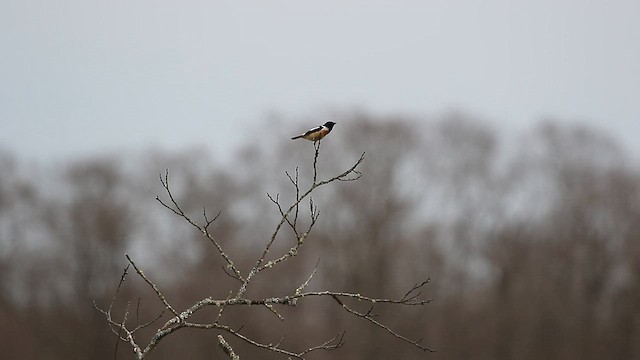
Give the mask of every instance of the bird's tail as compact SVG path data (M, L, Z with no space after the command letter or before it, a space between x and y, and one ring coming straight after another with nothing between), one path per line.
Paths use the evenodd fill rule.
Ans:
M293 140L298 139L303 137L305 135L300 135L290 138Z

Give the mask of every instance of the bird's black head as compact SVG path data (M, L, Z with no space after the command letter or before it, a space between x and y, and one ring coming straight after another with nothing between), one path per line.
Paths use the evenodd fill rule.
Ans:
M325 123L325 124L323 125L331 130L336 123L331 121L329 121Z

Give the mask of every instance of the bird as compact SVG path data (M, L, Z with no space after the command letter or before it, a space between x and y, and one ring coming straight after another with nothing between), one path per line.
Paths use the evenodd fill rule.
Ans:
M309 130L303 134L290 138L294 140L301 138L311 141L315 142L320 140L330 133L336 123L331 121L327 121L324 125L317 126Z

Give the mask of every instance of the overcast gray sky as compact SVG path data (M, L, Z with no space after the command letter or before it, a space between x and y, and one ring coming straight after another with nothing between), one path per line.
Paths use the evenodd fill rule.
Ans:
M358 107L380 113L395 112L434 115L457 108L507 128L522 129L545 117L590 124L609 131L639 153L640 123L640 1L587 1L581 0L483 1L277 1L174 1L0 0L0 146L28 159L49 160L103 152L138 150L152 145L170 149L204 143L220 154L245 139L244 130L264 124L265 114L271 110L300 120L299 126L283 133L290 135L312 124L307 122L318 112L317 122L325 121L321 109Z

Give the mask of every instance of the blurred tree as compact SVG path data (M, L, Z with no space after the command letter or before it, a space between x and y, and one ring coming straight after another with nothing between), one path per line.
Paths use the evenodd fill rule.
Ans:
M640 173L637 165L607 134L579 126L544 123L507 144L494 130L466 114L448 114L439 120L354 113L341 115L334 131L322 144L323 160L317 165L320 176L344 169L362 151L368 152L360 183L319 189L313 201L322 211L312 236L305 242L306 251L291 260L287 271L276 268L263 274L248 295L269 297L296 288L320 258L319 268L308 289L351 290L374 295L402 295L402 290L424 274L434 277L428 294L437 300L425 311L410 309L399 316L379 305L374 312L398 332L423 336L441 359L640 359ZM287 169L292 175L297 163L301 175L311 173L312 144L283 141L279 144L254 144L240 150L230 169L213 163L198 148L180 153L149 153L127 159L95 158L73 163L63 169L26 166L9 154L0 154L0 335L0 353L9 358L113 358L115 340L91 306L91 299L107 304L124 265L122 254L128 250L149 271L170 302L180 309L205 296L227 297L226 289L235 281L219 273L223 264L214 246L197 235L191 226L168 216L153 205L157 172L169 167L174 175L173 194L188 215L198 218L205 203L212 216L221 210L221 218L212 228L240 270L250 270L279 217L264 192L279 193L282 203L292 200L289 181L274 169ZM274 334L287 334L284 344L305 346L339 328L347 330L347 344L337 353L316 353L311 359L343 357L352 359L423 358L422 354L381 339L382 332L359 318L345 319L337 303L320 302L281 311L285 320L273 325L274 315L264 308L251 317L229 308L226 319L255 338L275 342ZM154 355L158 359L184 357L195 359L221 356L214 335L194 330L166 340ZM135 306L140 295L141 307L131 319L150 319L163 308L145 282L130 277L116 305L121 308L129 297ZM290 249L289 234L275 243L272 254ZM283 358L248 349L244 357ZM208 321L217 315L211 310L196 320ZM121 343L118 358L132 357ZM307 177L301 176L301 186L310 185ZM354 301L354 309L367 310Z

